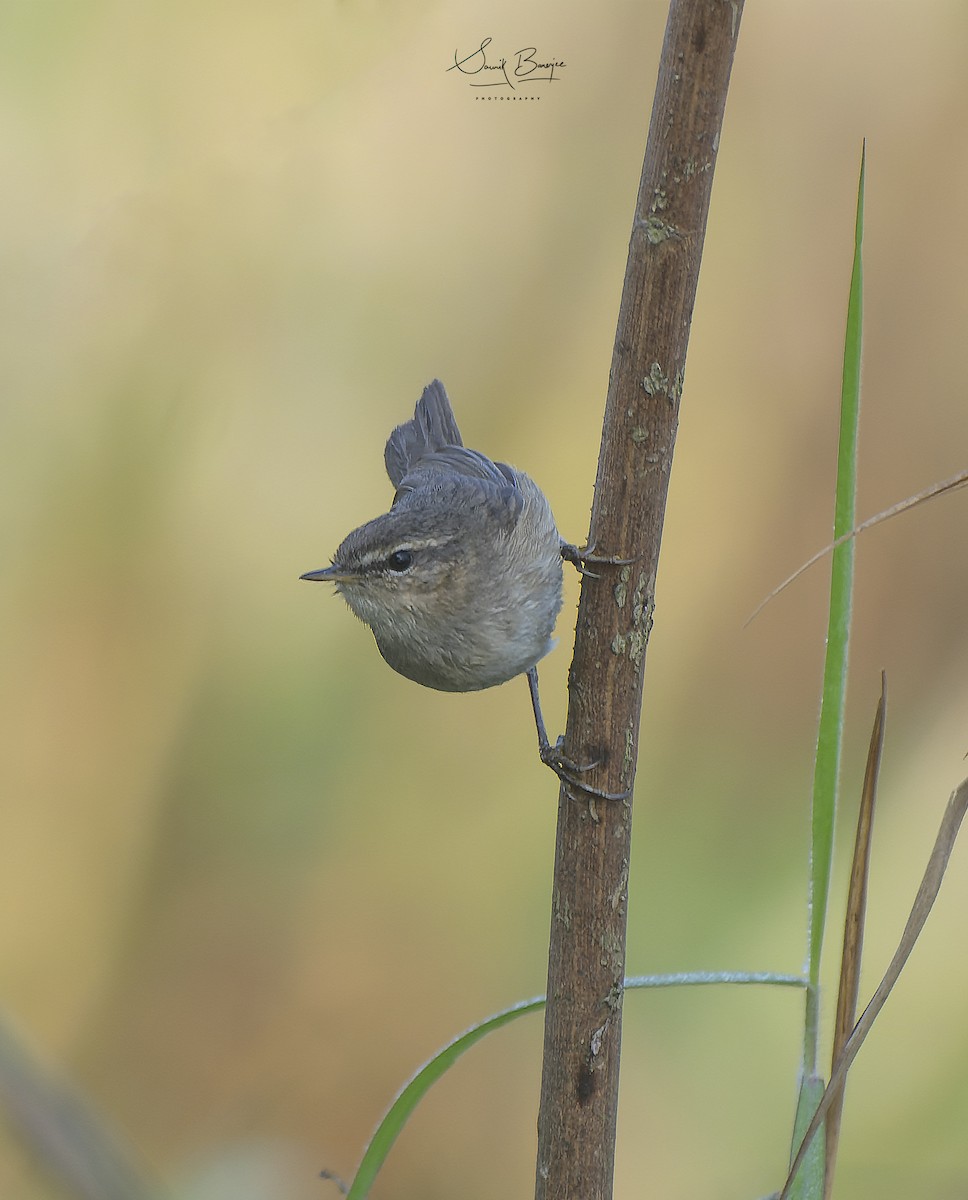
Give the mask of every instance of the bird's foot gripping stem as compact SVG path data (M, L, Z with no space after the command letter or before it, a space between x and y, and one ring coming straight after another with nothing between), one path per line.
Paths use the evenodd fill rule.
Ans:
M527 673L539 743L539 755L543 763L552 769L566 787L572 787L592 797L607 800L627 800L632 793L628 790L621 792L610 792L593 787L582 780L581 775L599 765L598 761L582 765L577 764L562 752L563 737L559 737L553 745L548 737L541 710L538 691L537 669L533 666Z
M614 556L607 556L598 554L594 546L580 547L562 540L560 544L560 553L563 560L572 564L581 575L593 578L600 578L598 574L588 569L588 564L629 565L636 560Z

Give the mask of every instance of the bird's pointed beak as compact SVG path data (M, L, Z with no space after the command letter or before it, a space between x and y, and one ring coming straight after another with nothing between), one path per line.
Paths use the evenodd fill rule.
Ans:
M335 565L332 566L311 571L301 575L299 578L302 580L331 582L336 583L347 580L351 574Z

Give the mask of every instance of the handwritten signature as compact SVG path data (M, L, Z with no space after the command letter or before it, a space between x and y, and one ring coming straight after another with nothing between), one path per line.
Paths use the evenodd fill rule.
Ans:
M469 83L474 87L506 87L516 91L516 85L560 81L560 76L555 73L566 66L565 62L554 59L542 62L536 60L537 51L536 47L526 47L515 52L510 59L502 55L496 62L488 62L487 51L493 40L490 36L482 40L479 47L463 58L458 58L458 53L455 49L453 65L447 71L456 69L464 75L482 75L481 81Z

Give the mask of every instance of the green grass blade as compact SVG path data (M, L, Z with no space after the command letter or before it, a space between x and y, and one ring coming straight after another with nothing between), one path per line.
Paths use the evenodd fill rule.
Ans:
M781 1194L782 1200L822 1200L825 1174L825 1154L822 1128L818 1136L814 1139L793 1176L785 1185ZM799 1095L791 1155L791 1167L796 1157L805 1133L824 1094L824 1082L822 1078L812 1075L804 1078Z
M363 1200L367 1195L391 1147L416 1106L429 1089L465 1051L486 1035L524 1014L543 1008L545 997L538 997L515 1005L492 1016L458 1036L421 1067L399 1093L371 1139L347 1195L347 1200Z
M760 985L805 988L809 985L806 976L768 972L684 972L671 974L635 976L625 978L624 986L626 990L642 988L664 988L681 986L740 985Z
M811 985L807 995L804 1047L804 1071L809 1075L816 1071L819 1042L819 988L820 968L832 859L835 815L843 736L854 565L854 543L852 538L836 548L832 557L831 594L825 664L813 790L808 961L807 970ZM862 153L857 199L853 262L849 296L842 382L841 413L834 528L834 540L853 529L855 521L862 329L863 266L862 259L865 157Z
M364 1200L396 1139L419 1102L430 1088L465 1051L485 1036L520 1016L542 1009L546 997L540 996L516 1004L493 1015L457 1036L420 1068L401 1090L377 1128L368 1146L347 1194L347 1200ZM805 988L808 980L802 976L768 972L695 972L677 974L630 977L625 980L625 989L655 988L725 984L791 986Z

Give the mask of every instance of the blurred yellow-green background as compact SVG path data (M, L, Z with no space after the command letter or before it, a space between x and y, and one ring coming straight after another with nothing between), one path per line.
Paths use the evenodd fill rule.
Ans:
M0 599L0 1006L42 1061L63 1070L176 1194L198 1200L296 1200L337 1195L319 1169L350 1175L373 1124L407 1074L454 1033L494 1009L543 990L557 788L537 759L524 681L471 697L434 694L393 675L342 602L296 577L325 563L345 532L388 505L382 443L435 374L447 383L468 443L525 468L546 488L567 537L585 536L621 280L666 10L664 2L496 4L233 0L7 0L0 18ZM693 331L647 677L630 904L629 970L800 969L804 948L807 809L823 645L826 568L816 568L745 630L742 622L768 590L829 538L843 326L861 138L868 138L867 291L860 513L865 516L968 465L965 340L968 323L968 10L960 0L775 2L747 4L722 142ZM882 667L892 694L863 989L868 996L890 956L968 744L967 499L957 494L870 533L860 542L842 818L851 821ZM802 1002L794 994L745 989L628 997L616 1196L753 1198L779 1186L795 1096ZM965 958L968 850L961 845L922 942L850 1078L839 1183L844 1198L962 1197L968 1194L968 965ZM374 1197L410 1200L528 1196L532 1188L541 1022L531 1017L472 1051L431 1095L393 1151ZM489 35L507 54L529 44L567 64L531 103L485 103L447 64ZM10 1131L0 1133L0 1195L49 1200L63 1194ZM569 577L558 648L542 669L548 723L561 728L577 583Z

